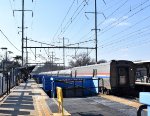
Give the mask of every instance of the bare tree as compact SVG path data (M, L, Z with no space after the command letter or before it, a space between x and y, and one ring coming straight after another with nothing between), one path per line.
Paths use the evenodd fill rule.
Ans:
M86 53L81 53L77 55L73 57L73 58L69 63L70 66L72 67L83 66L93 64L95 64L94 59L92 59L88 56L87 55Z
M107 63L107 61L103 59L100 60L96 63L98 64L103 63Z

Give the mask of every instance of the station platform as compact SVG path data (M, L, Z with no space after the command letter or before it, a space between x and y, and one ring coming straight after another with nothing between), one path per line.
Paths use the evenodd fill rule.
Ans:
M62 116L58 113L56 113L57 111L54 114L51 110L47 103L50 102L54 103L52 107L56 109L57 109L57 100L51 99L49 97L43 90L33 79L29 79L27 83L20 83L20 85L15 87L12 90L11 88L11 93L7 96L3 96L3 98L0 98L0 116L17 116L21 115L36 116L52 116L58 115ZM70 115L66 110L65 111L65 115Z
M62 114L58 113L58 103L56 98L49 98L49 97L44 91L33 79L29 79L27 83L22 83L18 86L14 87L9 95L2 98L0 98L0 116L23 116L27 115L28 116L62 116ZM111 96L100 95L100 96L83 97L79 98L65 98L63 99L64 103L63 102L64 108L64 116L71 116L69 115L76 116L113 116L111 115L118 116L137 116L137 108L141 105L138 103L133 102L127 100L123 100L119 98ZM146 116L147 112L146 111L142 111L142 116Z

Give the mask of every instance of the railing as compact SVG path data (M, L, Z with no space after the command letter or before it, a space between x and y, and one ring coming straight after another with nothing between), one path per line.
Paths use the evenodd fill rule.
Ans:
M14 85L15 87L17 83L16 79L17 80L15 75L13 74L8 75L8 71L7 74L5 71L5 76L0 76L0 97L7 93L8 95L10 93L10 89L14 87Z

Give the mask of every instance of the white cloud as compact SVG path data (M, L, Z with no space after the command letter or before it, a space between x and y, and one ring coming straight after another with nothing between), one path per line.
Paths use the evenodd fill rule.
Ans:
M130 26L131 24L127 22L123 22L116 25L117 26Z
M132 25L128 22L123 20L125 20L129 17L128 16L124 16L119 20L116 18L110 18L106 20L105 21L103 24L104 25L110 25L118 27L123 26L128 26Z

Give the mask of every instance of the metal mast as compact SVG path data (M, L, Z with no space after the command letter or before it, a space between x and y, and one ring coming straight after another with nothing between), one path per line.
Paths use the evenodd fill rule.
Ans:
M24 0L22 0L22 67L23 65L23 56L24 52L23 47L24 49Z
M95 48L96 60L96 64L97 62L97 1L95 0Z
M65 38L63 36L63 58L64 68L65 70L65 47L64 49L65 45L64 40Z

